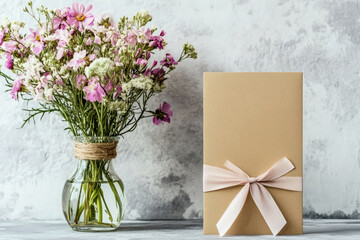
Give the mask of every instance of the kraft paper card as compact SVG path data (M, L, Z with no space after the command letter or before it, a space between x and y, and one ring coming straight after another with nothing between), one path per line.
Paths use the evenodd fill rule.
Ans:
M204 234L236 235L291 234L302 234L303 225L302 210L302 73L219 73L204 73Z

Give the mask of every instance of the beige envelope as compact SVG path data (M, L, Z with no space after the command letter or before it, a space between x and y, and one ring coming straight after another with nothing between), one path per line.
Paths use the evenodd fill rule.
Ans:
M284 176L302 176L302 73L219 73L204 73L204 164L212 165L218 167L223 167L225 160L229 160L239 167L251 177L255 177L265 172L277 161L286 156L296 168ZM303 225L302 218L302 192L298 192L267 187L288 223L279 234L302 234ZM236 186L230 188L204 193L204 234L218 234L216 224L234 197L243 186ZM242 235L271 234L270 230L251 197L250 192L243 209L227 234Z

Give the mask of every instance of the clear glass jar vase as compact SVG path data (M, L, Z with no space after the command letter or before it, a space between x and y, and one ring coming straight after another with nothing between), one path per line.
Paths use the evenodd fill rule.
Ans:
M88 160L86 159L75 159L78 161L76 170L66 182L63 190L62 199L62 204L64 215L71 228L77 231L110 231L118 228L123 217L125 204L124 189L123 183L114 170L112 164L113 160L109 159ZM117 143L118 138L114 137L94 137L90 138L78 137L74 138L75 143ZM93 159L93 157L88 158Z

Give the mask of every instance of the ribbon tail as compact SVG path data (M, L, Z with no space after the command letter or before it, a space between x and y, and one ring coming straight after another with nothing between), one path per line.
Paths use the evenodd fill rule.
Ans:
M252 197L260 212L265 220L271 231L274 236L276 236L286 224L287 222L284 217L280 210L275 201L268 190L265 187L258 183L254 183L252 184L251 185L250 190Z
M220 236L224 236L228 231L240 213L246 201L250 186L248 182L239 192L232 201L216 225Z

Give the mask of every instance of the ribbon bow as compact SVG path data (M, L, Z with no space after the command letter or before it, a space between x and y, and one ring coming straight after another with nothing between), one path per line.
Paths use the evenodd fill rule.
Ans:
M278 234L285 225L286 221L278 206L269 192L264 186L278 188L295 191L302 191L302 177L284 177L284 175L294 169L294 166L288 158L284 157L277 162L267 171L256 178L250 177L243 171L231 162L227 160L224 165L228 170L204 164L204 192L213 191L238 185L245 185L234 198L216 225L220 236L224 236L230 228L240 213L246 201L249 190L250 189L251 196L274 236Z

